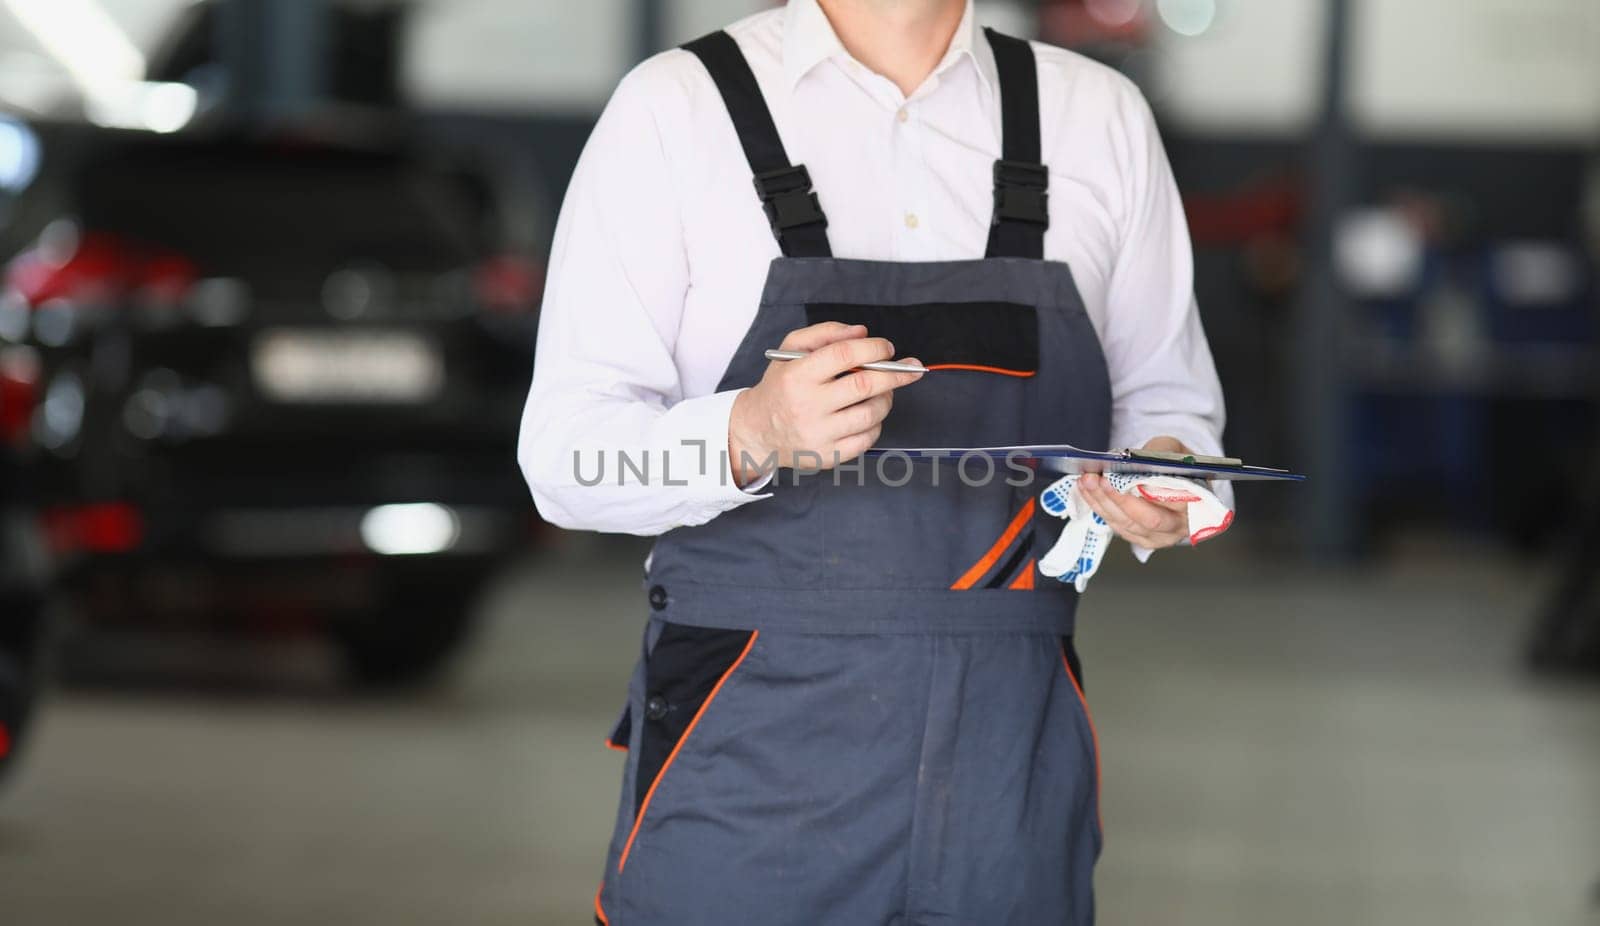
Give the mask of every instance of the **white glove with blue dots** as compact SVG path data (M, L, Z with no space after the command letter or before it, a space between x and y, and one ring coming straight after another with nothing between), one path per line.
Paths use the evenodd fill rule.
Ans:
M1072 583L1081 594L1097 570L1114 535L1109 525L1084 502L1076 488L1078 474L1070 474L1059 479L1041 492L1040 504L1045 512L1068 521L1058 541L1037 565L1043 575ZM1150 501L1187 503L1189 543L1197 543L1226 531L1235 513L1200 481L1170 476L1107 473L1102 477L1114 491L1138 495Z

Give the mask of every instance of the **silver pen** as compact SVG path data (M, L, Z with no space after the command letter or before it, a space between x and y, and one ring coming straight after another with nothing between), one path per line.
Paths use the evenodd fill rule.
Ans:
M881 372L906 373L924 373L930 370L925 367L914 364L895 361L875 361L861 364L859 368ZM782 361L798 360L808 356L807 352L772 349L767 349L764 356L769 360Z

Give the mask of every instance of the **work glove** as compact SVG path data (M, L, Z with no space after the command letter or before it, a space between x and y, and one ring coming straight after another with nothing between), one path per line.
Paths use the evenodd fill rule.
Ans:
M1067 521L1058 541L1037 564L1042 575L1072 583L1081 594L1097 570L1114 535L1108 524L1087 505L1077 490L1078 474L1070 474L1062 477L1044 489L1039 499L1043 511ZM1194 544L1226 531L1235 513L1200 481L1164 475L1138 475L1107 473L1102 476L1113 490L1162 503L1186 503L1188 542Z

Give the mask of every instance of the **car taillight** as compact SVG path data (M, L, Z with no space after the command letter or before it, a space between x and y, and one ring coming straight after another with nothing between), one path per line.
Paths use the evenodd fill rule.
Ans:
M36 352L24 347L15 347L0 350L0 443L20 443L28 433L37 399L41 365Z
M34 246L18 255L8 267L6 287L35 307L60 299L82 302L104 302L126 289L134 273L133 260L127 249L113 236L93 233L80 233L69 223L56 222L49 227Z
M199 273L193 262L181 255L158 248L143 246L114 234L79 230L73 222L63 220L50 224L34 245L16 256L6 268L5 290L30 308L41 309L50 305L106 305L129 296L139 297L142 302L159 305L179 303L194 286Z
M198 278L198 271L194 263L179 254L157 254L146 261L139 267L135 281L137 292L145 301L166 305L181 303L194 288Z
M138 548L143 538L143 521L139 510L129 503L110 502L68 506L46 510L40 517L42 532L49 547L56 554L79 552L100 553L126 553Z
M543 280L543 268L536 261L515 255L503 255L486 260L475 269L473 276L474 295L482 307L493 311L507 313L533 312L542 294Z

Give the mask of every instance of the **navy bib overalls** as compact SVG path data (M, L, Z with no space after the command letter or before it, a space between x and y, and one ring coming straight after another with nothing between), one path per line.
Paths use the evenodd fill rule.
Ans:
M629 750L615 832L594 913L609 926L743 924L1084 924L1093 921L1091 871L1099 849L1097 755L1070 641L1077 597L1069 585L1036 580L1035 556L1055 541L1060 522L1035 512L1036 486L1005 470L866 459L841 469L801 475L781 470L767 498L660 537L647 567L651 620L614 745ZM685 47L702 59L726 102L783 256L772 262L757 315L721 380L722 391L755 385L787 332L821 321L858 323L939 371L897 391L879 445L951 447L1051 443L1103 448L1109 441L1111 390L1100 346L1066 264L1043 260L1048 171L1041 163L1037 78L1028 43L989 32L1001 81L1003 143L994 169L995 209L987 255L981 259L916 264L832 258L822 208L803 166L791 166L756 82L733 39L719 31Z

